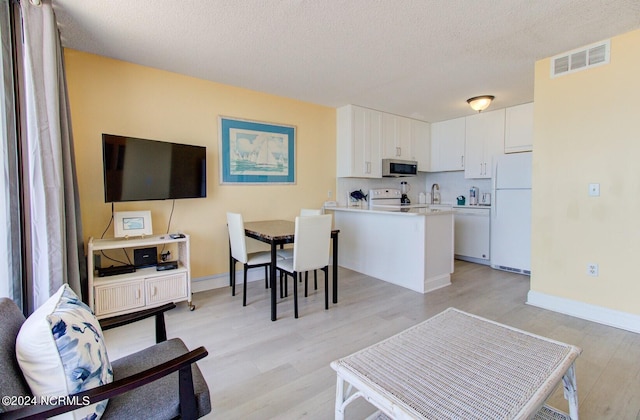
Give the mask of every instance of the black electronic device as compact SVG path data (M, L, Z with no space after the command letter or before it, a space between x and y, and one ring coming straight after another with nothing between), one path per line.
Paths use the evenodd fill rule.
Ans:
M134 249L134 263L135 267L140 268L155 266L157 263L157 247L149 247L145 248Z
M176 261L170 261L166 262L162 262L157 264L156 266L156 270L159 271L164 271L168 270L177 269L178 267L178 262Z
M123 274L136 272L136 268L132 265L123 265L121 266L102 267L97 269L99 277L103 277Z
M169 234L170 238L175 239L185 238L185 235L181 233L175 233L173 234Z
M102 133L103 155L103 169L105 202L139 201L206 197L206 147L143 139Z

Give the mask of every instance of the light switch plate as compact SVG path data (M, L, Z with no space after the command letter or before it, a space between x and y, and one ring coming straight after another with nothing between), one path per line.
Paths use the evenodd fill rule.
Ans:
M600 196L600 184L598 183L590 183L589 186L589 196Z

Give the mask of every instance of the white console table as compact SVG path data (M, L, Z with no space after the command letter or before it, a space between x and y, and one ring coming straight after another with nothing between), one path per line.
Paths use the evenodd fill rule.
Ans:
M158 306L168 302L188 301L190 310L194 310L191 299L191 281L189 247L189 235L174 239L167 234L142 237L128 238L95 239L91 237L88 244L88 283L89 305L99 319L132 312L142 309ZM133 259L133 249L154 246L159 247L177 248L178 268L164 271L157 271L155 267L139 268L135 272L103 277L98 276L97 267L94 267L94 255L102 251L122 249Z

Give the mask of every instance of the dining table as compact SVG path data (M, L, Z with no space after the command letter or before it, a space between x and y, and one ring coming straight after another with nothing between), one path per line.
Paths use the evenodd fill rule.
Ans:
M271 321L277 321L277 287L276 276L277 250L284 245L295 242L295 222L287 220L266 220L262 221L244 222L246 236L270 245L271 258L270 271L271 307ZM337 229L332 229L331 233L332 245L332 303L338 304L338 236L340 231Z

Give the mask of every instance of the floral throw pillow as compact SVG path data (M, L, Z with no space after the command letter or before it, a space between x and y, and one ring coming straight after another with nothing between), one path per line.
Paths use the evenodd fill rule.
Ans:
M35 396L63 397L96 387L113 381L113 374L100 325L89 307L82 302L69 286L65 284L26 320L17 336L16 349L18 361L26 380ZM107 405L107 400L82 408L66 414L64 418L73 419L99 419Z

